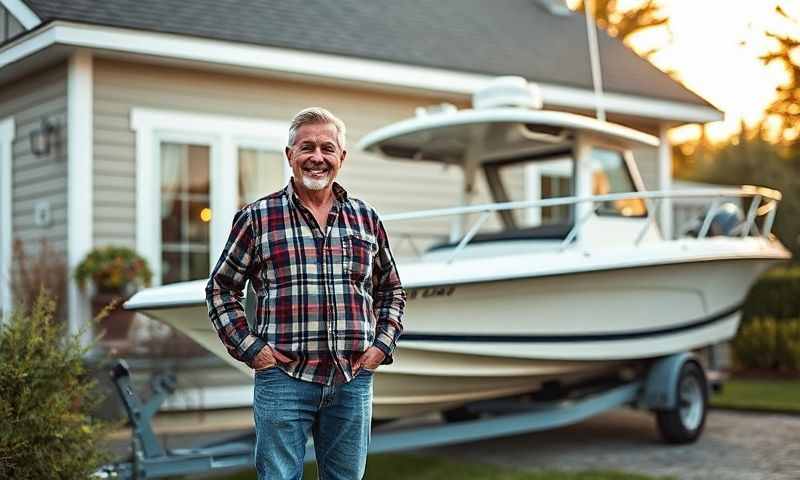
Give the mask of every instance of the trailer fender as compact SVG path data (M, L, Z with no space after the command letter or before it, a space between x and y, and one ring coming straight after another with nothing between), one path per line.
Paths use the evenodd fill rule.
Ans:
M648 370L643 393L639 403L641 407L653 410L671 410L678 407L677 392L677 386L681 369L686 362L694 362L703 368L695 354L688 352L682 352L657 359Z

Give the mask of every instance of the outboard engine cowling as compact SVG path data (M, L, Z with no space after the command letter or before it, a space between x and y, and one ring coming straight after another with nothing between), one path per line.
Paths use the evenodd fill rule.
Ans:
M737 233L735 230L744 220L744 214L739 206L730 202L726 202L718 207L712 218L707 235L708 237L717 236L732 236ZM700 216L687 232L688 236L698 237L706 216Z

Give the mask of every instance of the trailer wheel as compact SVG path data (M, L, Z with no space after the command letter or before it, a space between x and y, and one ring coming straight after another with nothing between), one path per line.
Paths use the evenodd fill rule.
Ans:
M476 420L480 418L479 414L470 410L466 406L463 406L448 410L442 412L442 416L446 423L455 423L465 421Z
M703 430L706 418L708 401L707 381L702 368L696 362L690 361L682 365L676 386L677 409L656 411L657 424L661 437L668 443L680 444L691 443L697 440Z

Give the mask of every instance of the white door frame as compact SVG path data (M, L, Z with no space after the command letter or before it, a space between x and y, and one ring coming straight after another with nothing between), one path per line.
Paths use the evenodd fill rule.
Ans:
M180 111L157 110L133 107L130 116L130 124L136 135L136 245L138 253L147 259L153 273L153 285L162 285L160 202L160 146L163 141L205 145L210 147L210 205L211 209L209 270L213 268L226 243L232 219L238 208L238 147L257 147L281 152L288 141L289 122L196 113ZM282 172L287 181L291 171L284 160Z
M12 243L13 239L12 222L12 171L12 142L15 136L15 125L13 117L0 118L0 309L2 313L1 322L7 321L12 307L11 289L10 285L11 275Z

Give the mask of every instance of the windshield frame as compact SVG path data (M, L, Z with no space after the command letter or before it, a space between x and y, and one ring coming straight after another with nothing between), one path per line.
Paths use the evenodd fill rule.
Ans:
M505 166L523 163L534 163L552 159L561 159L566 157L571 161L573 173L570 180L570 188L574 195L576 184L576 174L577 162L574 149L570 146L562 149L549 150L544 152L519 155L482 162L481 166L493 203L503 203L511 201L505 185L500 178L500 169ZM515 231L524 230L530 227L520 227L517 223L511 210L502 210L497 213L505 231ZM569 208L568 223L573 225L575 213L574 204L570 204Z

